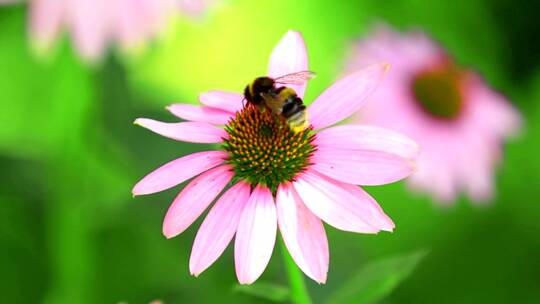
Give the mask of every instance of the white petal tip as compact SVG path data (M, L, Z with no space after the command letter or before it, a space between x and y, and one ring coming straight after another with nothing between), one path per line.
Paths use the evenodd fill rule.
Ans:
M250 285L254 283L260 276L261 275L259 275L255 277L240 277L237 273L237 277L239 284L244 285ZM248 275L250 274L246 274L246 276Z
M286 34L285 35L285 36L296 35L301 35L299 31L291 29L289 30L288 30Z
M293 30L289 30L283 37L281 40L281 42L283 42L297 44L297 43L301 45L304 44L304 39L302 35L299 31Z
M164 231L162 232L164 236L168 239L170 239L176 236L177 234L178 233L174 233L169 231Z
M327 273L324 273L324 275L319 275L321 276L316 277L312 275L308 275L309 279L310 278L318 284L321 285L326 284L327 278Z
M140 187L139 183L138 183L134 185L131 191L133 197L141 195L144 195L145 194L144 191L141 191L141 187Z
M382 230L388 232L393 233L395 228L395 225L390 219L389 222L384 225L381 229Z
M206 270L207 266L206 268L201 268L200 265L197 265L198 262L194 260L190 257L189 270L191 275L197 278L198 278L203 271Z
M134 123L132 124L142 126L144 127L144 123L143 125L144 119L142 118L138 118L132 122Z
M133 197L135 197L137 196L149 194L150 193L146 192L143 190L137 185L135 185L131 192Z
M386 227L381 229L383 231L385 231L391 233L393 233L394 229L394 227L388 228L390 227Z

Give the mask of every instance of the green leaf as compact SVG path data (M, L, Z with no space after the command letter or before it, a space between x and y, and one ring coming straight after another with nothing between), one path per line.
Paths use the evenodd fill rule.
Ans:
M358 304L375 303L381 300L387 296L405 279L412 273L419 263L426 255L427 251L423 250L412 253L387 258L374 261L366 265L362 268L348 281L339 288L329 299L328 303L353 303Z
M241 292L253 296L261 298L275 302L284 302L290 299L290 293L287 287L271 283L265 282L260 282L250 285L235 285L233 289L234 292Z

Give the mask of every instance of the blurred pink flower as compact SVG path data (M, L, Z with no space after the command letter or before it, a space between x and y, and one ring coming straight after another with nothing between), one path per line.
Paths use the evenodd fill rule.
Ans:
M408 179L412 188L430 192L441 202L448 203L454 201L459 191L464 191L476 202L486 201L492 196L493 188L494 168L500 159L503 140L517 131L520 125L520 115L502 95L492 90L478 74L456 65L447 53L425 35L419 32L403 34L397 33L388 28L380 26L370 35L356 44L351 57L347 63L347 70L354 70L375 62L388 61L393 68L379 90L370 96L370 100L359 114L358 121L392 129L405 134L416 140L420 147L417 172Z
M117 43L121 48L128 49L138 46L157 35L167 23L170 17L180 9L185 14L199 16L215 1L207 0L115 0L111 1L103 0L33 0L30 4L30 13L31 35L39 48L46 49L50 48L62 30L66 30L70 32L76 49L83 58L89 61L94 61L102 55L109 43Z
M184 14L193 17L199 17L205 13L212 6L216 4L217 0L175 0L180 11Z
M364 100L374 91L389 67L385 64L376 64L353 73L335 83L318 97L308 109L311 127L298 133L292 132L284 120L276 119L270 111L263 112L252 106L243 106L242 94L219 91L210 91L200 95L201 106L178 104L168 107L169 111L188 122L166 123L144 118L137 119L135 123L163 136L177 140L198 143L220 143L222 150L194 153L169 162L146 176L133 187L133 195L150 194L170 188L196 176L178 195L168 210L163 223L163 233L168 238L178 235L190 226L219 195L230 184L211 209L197 233L190 258L190 272L197 277L220 256L235 234L235 257L236 273L240 284L251 284L262 274L272 254L278 226L290 255L306 275L320 283L326 282L329 258L327 238L321 220L341 230L362 233L374 233L393 230L394 224L372 197L356 185L382 185L406 178L414 169L413 159L417 152L417 145L406 137L381 128L355 125L331 126L353 114L364 104ZM306 49L303 38L299 33L290 31L281 40L270 57L268 76L275 77L308 69ZM301 98L304 94L305 85L294 87Z

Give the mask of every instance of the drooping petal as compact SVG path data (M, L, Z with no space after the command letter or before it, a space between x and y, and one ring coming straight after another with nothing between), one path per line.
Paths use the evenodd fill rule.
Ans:
M228 155L223 151L206 151L191 154L174 160L163 165L147 175L135 185L132 191L133 195L140 195L149 194L165 190L175 186L199 174L224 162Z
M226 124L231 117L232 117L232 113L218 109L205 106L200 106L185 104L174 104L167 107L167 108L171 113L180 118L190 121L200 122L204 122L212 124L221 125Z
M243 108L243 104L242 104L244 97L243 95L236 93L216 90L212 90L207 92L199 94L199 101L203 104L207 106L219 109L233 113L239 111Z
M137 118L134 123L161 135L175 140L196 143L220 143L227 135L226 131L208 123L198 122L167 123L145 118Z
M110 21L107 16L108 12L108 8L107 1L101 0L95 0L93 1L67 1L63 4L67 6L68 14L66 22L70 26L75 47L84 59L92 62L98 59L102 55L105 50L107 42L110 37L108 30L109 23Z
M466 176L464 184L465 191L468 193L472 201L478 205L485 204L493 198L495 190L494 187L494 179L493 168L486 166L477 165L472 168L468 169L471 173L470 175Z
M329 179L314 172L308 171L298 177L297 181L293 182L293 186L304 203L312 212L324 221L329 224L340 230L364 233L376 233L381 230L392 231L394 227L393 223L383 211L374 199L359 187Z
M455 151L448 151L454 147L458 146L458 142L448 145L444 142L452 139L447 137L445 139L441 138L428 136L429 137L420 137L422 150L417 161L418 170L406 180L414 191L427 191L432 193L437 202L444 205L448 205L454 201L459 193L459 186L455 178L459 173L458 168L454 165L458 162L467 161L471 160L467 152L466 159L463 159L463 153L459 152L462 149L455 149ZM434 171L430 168L438 168Z
M311 158L313 164L311 168L327 176L345 183L360 185L382 185L398 181L407 177L415 171L415 163L402 157L384 152L365 150L351 150L336 148L326 148L318 147L318 149Z
M233 176L232 167L228 165L224 165L210 170L202 174L189 183L179 194L172 203L168 210L163 223L163 233L167 238L171 238L181 233L191 225L202 213L224 188Z
M194 242L189 265L190 271L193 275L197 276L210 266L223 252L233 237L237 229L239 220L245 205L249 198L250 192L250 186L242 182L239 182L228 190L215 204L210 211L198 231Z
M389 64L376 64L363 69L349 75L339 80L321 94L308 109L309 117L314 129L321 129L336 123L350 116L361 108L367 97L373 93L389 68Z
M235 246L235 267L238 280L242 284L251 284L262 274L268 263L272 254L275 242L277 230L277 226L276 211L271 192L268 188L258 186L251 195L247 203L241 216L236 235Z
M123 48L128 48L132 47L144 40L144 36L146 20L144 20L144 15L141 10L144 9L143 3L139 5L133 5L133 1L125 0L117 0L110 3L110 28L113 34Z
M61 24L64 20L65 16L65 6L61 0L34 0L30 6L30 18L32 39L35 39L39 46L46 49L50 47L52 43L56 38L61 28Z
M323 148L336 148L355 151L361 150L374 151L378 151L397 155L409 159L414 159L418 154L418 145L411 139L399 133L386 129L373 126L357 125L342 125L329 128L317 133L315 141L313 142L315 146Z
M274 49L270 57L268 71L268 76L275 78L288 74L308 70L308 60L306 48L304 40L301 34L295 31L288 31L278 43ZM305 84L303 85L287 85L295 90L298 95L303 98L306 86Z
M287 249L296 263L303 272L318 283L325 283L329 264L329 258L328 243L324 227L320 219L313 214L304 204L290 183L279 187L276 197L276 205L279 228Z

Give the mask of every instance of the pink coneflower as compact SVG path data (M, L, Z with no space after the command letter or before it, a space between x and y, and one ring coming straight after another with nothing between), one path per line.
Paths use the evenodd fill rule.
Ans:
M261 275L270 259L279 227L285 244L293 259L305 274L319 283L326 282L329 255L327 239L322 221L341 230L362 233L374 233L393 230L394 224L372 197L356 185L378 185L390 183L407 177L414 169L413 159L417 152L417 146L413 141L396 133L375 127L345 125L330 127L357 111L382 79L388 65L378 64L353 73L337 82L318 97L308 109L311 127L298 133L292 132L283 118L251 106L243 106L243 96L237 93L212 91L200 95L201 106L176 104L167 108L174 114L188 122L166 123L144 118L137 119L135 123L161 135L177 140L198 143L221 143L221 150L201 152L182 157L166 164L144 177L133 189L133 195L150 194L170 188L194 177L175 199L164 218L163 233L168 238L178 235L191 225L213 201L217 199L197 233L190 259L190 271L196 277L218 258L235 235L235 257L236 273L240 284L251 284ZM268 75L274 77L308 69L306 49L300 33L289 31L275 48L270 59ZM305 85L295 87L298 94L303 97Z
M155 36L164 28L170 17L180 10L185 10L179 13L199 16L213 1L207 0L98 0L34 0L30 2L30 10L31 36L39 48L46 49L50 48L62 30L68 31L78 52L82 58L88 61L95 61L103 54L108 44L116 43L123 49L129 49L139 46L144 42Z
M347 66L350 71L382 60L390 62L393 67L392 74L384 80L383 88L370 96L370 100L359 114L358 121L389 128L405 134L416 140L420 147L417 172L408 179L414 188L433 193L438 200L448 203L453 201L459 191L465 191L474 201L485 201L490 198L493 192L494 167L501 158L501 146L504 139L518 130L520 123L520 116L502 95L489 88L483 79L473 71L458 66L446 52L422 33L399 34L381 26L369 37L357 43Z
M156 34L163 26L167 19L168 1L162 0L116 0L112 1L100 0L35 0L30 3L30 14L31 36L40 48L48 49L53 43L63 29L70 33L74 46L84 60L94 61L101 56L110 42L117 42L121 48L130 48L135 47Z

